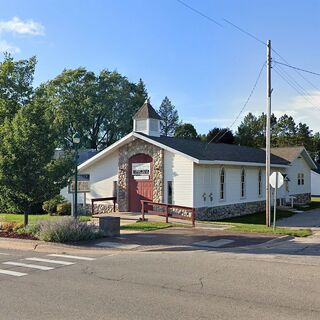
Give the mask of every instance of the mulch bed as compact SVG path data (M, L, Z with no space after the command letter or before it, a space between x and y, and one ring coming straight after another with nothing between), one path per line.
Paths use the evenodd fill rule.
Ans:
M30 234L17 234L16 232L10 231L0 231L0 239L1 237L6 238L25 239L30 240L38 240L37 238Z

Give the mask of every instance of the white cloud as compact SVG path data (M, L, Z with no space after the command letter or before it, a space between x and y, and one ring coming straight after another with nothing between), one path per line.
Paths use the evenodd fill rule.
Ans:
M0 52L17 53L21 52L20 51L20 48L17 47L10 44L5 40L1 40L0 38Z
M280 106L274 105L273 113L278 117L282 116L284 113L293 117L296 123L302 122L307 124L312 130L316 131L320 131L320 123L319 119L320 109L320 92L316 91L310 91L307 96L296 96L291 99L286 103L284 103Z
M0 33L5 32L21 34L37 36L38 35L44 35L45 31L45 29L43 25L30 19L31 20L27 20L23 21L18 17L14 17L10 20L6 21L0 21Z

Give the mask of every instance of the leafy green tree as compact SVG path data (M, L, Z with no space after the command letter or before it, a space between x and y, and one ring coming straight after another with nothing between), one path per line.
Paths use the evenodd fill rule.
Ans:
M167 96L163 99L159 109L159 114L162 119L161 128L161 134L165 136L174 136L175 132L176 129L179 124L179 119L178 112L175 108L175 107L172 103Z
M92 72L88 71L84 68L80 68L73 70L64 70L61 74L45 85L50 99L49 103L54 106L55 114L55 122L59 130L60 142L61 146L67 147L71 143L73 134L78 131L82 138L82 147L100 150L116 141L128 133L132 130L132 116L142 105L147 96L145 86L141 79L137 84L129 82L127 78L115 71L102 70L98 76Z
M234 144L235 142L235 138L232 132L227 128L218 128L216 127L209 131L206 137L206 141L212 143L219 143Z
M175 134L174 136L178 138L191 139L197 139L198 137L197 131L196 130L192 124L188 123L183 123L185 124L181 124L176 127Z
M33 82L36 63L36 58L34 57L27 60L22 60L14 61L11 55L5 54L4 59L0 64L0 123L1 125L8 116L11 120L18 110L30 101L34 92L32 84Z
M25 215L25 224L28 224L28 214L33 210L39 210L44 200L50 199L55 195L67 184L67 180L70 174L72 162L72 157L65 157L58 160L52 160L54 152L55 146L56 133L52 126L53 120L53 114L47 109L43 107L43 101L36 98L23 108L18 111L12 120L7 118L1 127L0 154L0 201L1 207L11 211L23 212Z

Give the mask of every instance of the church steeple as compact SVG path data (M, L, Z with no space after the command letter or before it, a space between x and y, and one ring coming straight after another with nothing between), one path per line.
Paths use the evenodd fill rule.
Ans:
M133 131L135 132L139 132L152 136L160 136L160 124L161 118L152 106L149 99L146 99L146 100L142 106L133 117Z

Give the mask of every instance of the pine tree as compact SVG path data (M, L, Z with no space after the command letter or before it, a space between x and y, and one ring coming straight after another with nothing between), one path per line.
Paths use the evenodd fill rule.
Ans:
M161 130L161 134L165 136L173 136L177 127L179 124L179 118L178 113L174 106L167 96L163 99L159 109L159 114L162 119Z

